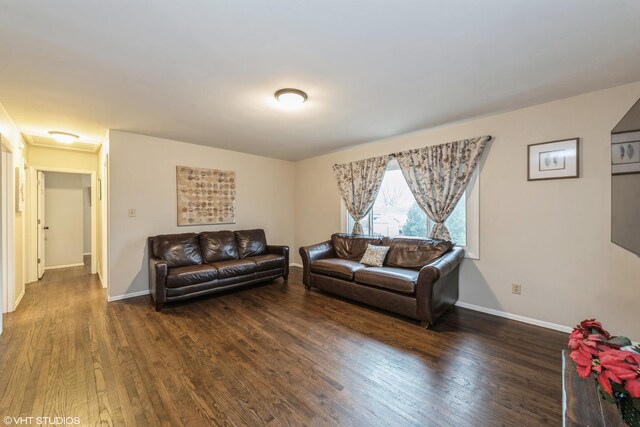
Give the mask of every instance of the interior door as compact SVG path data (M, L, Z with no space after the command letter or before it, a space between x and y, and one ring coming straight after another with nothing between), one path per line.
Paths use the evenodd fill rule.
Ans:
M37 176L37 189L38 187L37 196L37 224L38 228L37 231L38 235L37 256L37 274L39 280L44 275L45 269L45 243L46 237L45 233L46 229L45 216L45 176L43 172L38 171Z

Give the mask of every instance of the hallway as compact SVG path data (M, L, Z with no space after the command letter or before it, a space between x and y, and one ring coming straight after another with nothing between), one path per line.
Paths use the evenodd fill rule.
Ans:
M0 378L0 414L15 416L80 416L82 421L90 419L87 409L92 407L91 401L98 402L104 390L104 384L96 384L93 371L101 366L99 348L94 348L97 331L104 331L106 292L102 287L96 275L90 275L90 256L84 256L84 267L48 270L41 280L26 285L26 293L18 309L12 313L4 314L5 330L0 339L0 364L3 368Z

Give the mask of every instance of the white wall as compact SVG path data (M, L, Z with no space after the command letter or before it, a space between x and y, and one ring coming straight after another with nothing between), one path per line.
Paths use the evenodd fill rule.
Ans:
M14 287L14 300L11 305L15 308L24 294L25 286L24 276L25 264L24 257L25 227L24 212L15 212L13 236L10 243L14 250L14 283L9 285ZM14 168L16 167L23 168L25 164L25 154L26 148L22 137L19 130L1 103L0 106L0 133L9 143L12 154ZM15 201L15 188L10 195Z
M91 199L91 176L86 174L82 174L83 198L83 254L91 254L91 205L93 201Z
M172 233L198 232L208 230L264 228L269 243L289 245L293 250L294 238L293 216L294 208L294 166L291 162L118 131L109 131L109 226L110 230L109 267L109 294L111 298L125 294L148 291L147 237L159 234ZM236 211L237 224L178 227L176 215L176 165L236 171L237 184ZM128 217L128 209L136 209L137 216L133 218Z
M297 162L295 166L295 255L299 262L297 248L327 239L332 233L340 230L341 220L340 198L331 165L418 147L488 134L494 137L485 153L481 166L480 183L481 215L480 260L464 260L461 270L461 301L476 305L558 324L570 326L586 318L597 317L613 332L640 339L640 258L610 242L611 200L610 131L640 96L640 82L520 110L400 136ZM526 172L527 144L570 138L581 137L580 179L527 182ZM522 296L511 294L511 283L522 284Z
M83 213L84 192L82 175L69 173L45 172L45 225L50 228L45 232L46 237L45 246L45 268L83 264L83 230L84 226Z

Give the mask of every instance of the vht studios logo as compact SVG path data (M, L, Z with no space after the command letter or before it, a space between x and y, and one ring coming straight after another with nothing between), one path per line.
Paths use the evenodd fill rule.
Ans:
M69 425L80 425L80 417L62 417L58 416L52 417L41 416L41 417L24 416L18 417L6 416L2 419L5 425L62 425L60 426Z

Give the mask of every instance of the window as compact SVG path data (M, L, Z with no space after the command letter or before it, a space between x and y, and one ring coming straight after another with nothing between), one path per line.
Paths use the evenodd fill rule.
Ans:
M362 221L363 230L364 234L379 234L390 237L405 236L411 236L424 237L428 236L433 226L433 222L429 219L418 205L407 184L396 160L392 159L389 163L373 208ZM478 194L478 180L475 173L465 195L461 199L452 213L445 223L455 244L466 248L468 258L478 258L478 239L477 232L479 199ZM345 211L346 219L345 223L347 232L351 232L354 222L350 215Z

